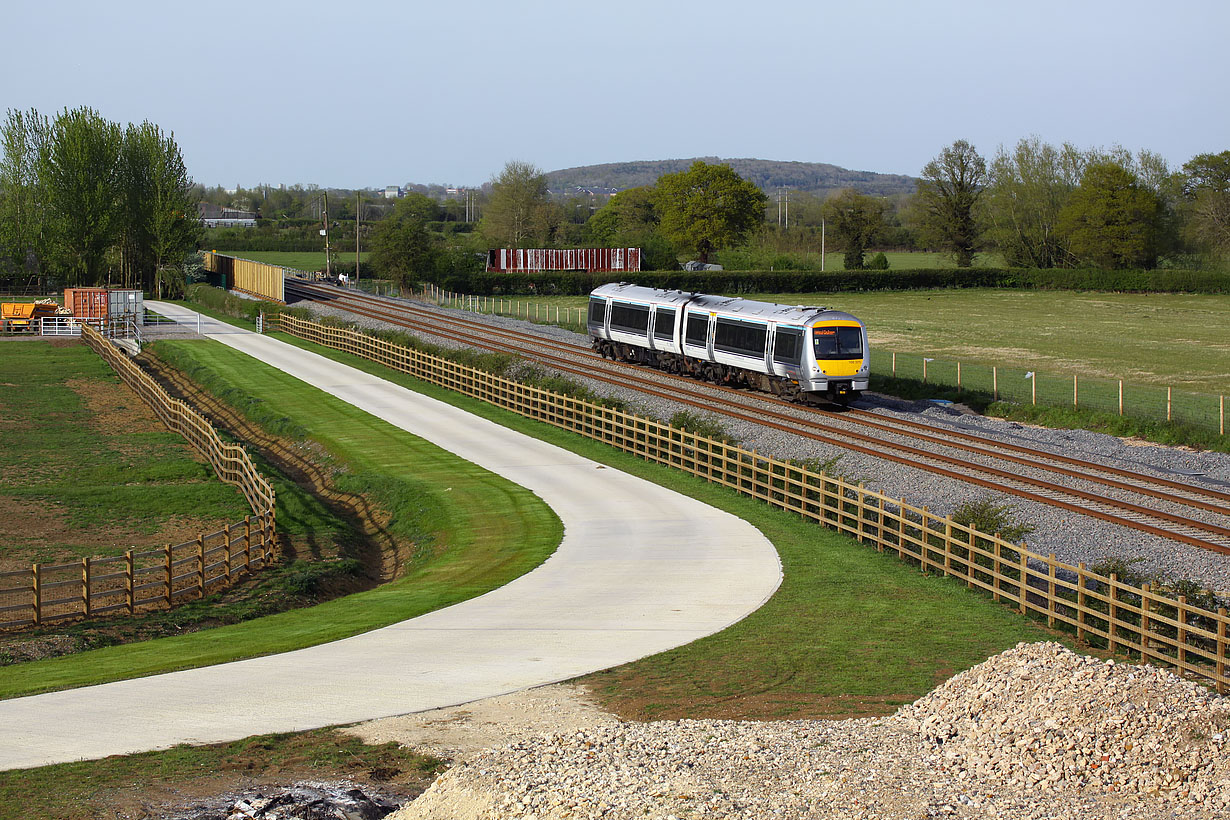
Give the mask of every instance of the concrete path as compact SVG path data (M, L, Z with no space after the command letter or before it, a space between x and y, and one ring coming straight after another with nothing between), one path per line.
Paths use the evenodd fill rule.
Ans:
M514 432L349 367L286 344L206 319L204 333L534 491L561 517L566 531L560 549L537 570L479 598L349 639L276 656L0 702L0 770L171 747L232 740L256 734L302 730L450 706L593 672L674 647L720 630L757 609L777 589L782 573L773 545L748 523L687 497ZM195 325L197 315L177 306L152 302L149 308Z

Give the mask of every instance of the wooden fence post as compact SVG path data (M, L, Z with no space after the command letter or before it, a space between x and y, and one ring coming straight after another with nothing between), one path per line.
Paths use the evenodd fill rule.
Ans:
M1140 629L1141 659L1142 663L1147 661L1151 647L1151 643L1148 637L1150 629L1150 584L1144 583L1141 588L1142 592L1140 602L1141 616Z
M993 573L993 600L998 603L1001 599L1001 589L1002 583L1001 579L1002 569L1002 543L1000 534L996 532L994 543Z
M172 555L173 551L172 545L168 543L165 549L165 600L168 607L172 605L173 599L173 559Z
M1179 624L1177 640L1177 656L1180 667L1180 672L1184 671L1186 663L1187 623L1187 600L1185 595L1180 595L1178 599L1177 614L1177 620Z
M245 516L244 529L244 560L245 572L251 572L251 548L252 544L251 521L251 515Z
M32 619L35 626L41 625L42 619L41 606L42 590L40 565L36 563L32 565L32 603L33 615Z
M228 585L232 582L232 549L231 526L228 522L223 528L224 542L225 578Z
M1086 581L1085 577L1086 567L1085 561L1078 564L1077 581L1078 586L1077 595L1078 625L1077 626L1077 643L1082 646L1086 644L1085 635L1085 623Z
M1219 622L1218 629L1216 670L1218 679L1216 684L1218 693L1224 695L1227 691L1227 687L1225 682L1226 670L1227 644L1230 638L1227 633L1227 610L1224 606L1218 609Z
M1024 549L1024 543L1022 543L1019 555L1019 582L1018 586L1019 596L1019 612L1024 616L1027 612L1028 566L1026 553Z
M1111 573L1109 582L1108 625L1107 631L1108 635L1108 650L1113 654L1116 650L1116 643L1115 639L1117 618L1117 604L1116 606L1118 581L1116 573Z
M134 554L132 550L127 550L125 556L125 580L126 596L125 600L127 612L130 616L134 614L135 606L135 573Z
M205 553L204 538L202 534L197 537L197 559L198 566L197 571L198 581L197 586L199 597L204 597L205 585Z
M90 561L89 557L82 557L82 614L88 617L91 613L90 579L91 571Z
M1053 628L1055 624L1056 598L1056 576L1055 553L1049 553L1048 558L1048 591L1047 595L1048 603L1048 627Z

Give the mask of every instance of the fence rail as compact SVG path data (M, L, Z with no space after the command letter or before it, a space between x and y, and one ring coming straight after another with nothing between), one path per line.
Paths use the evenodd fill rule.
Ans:
M0 572L0 628L9 629L124 611L129 614L164 607L226 587L253 570L268 566L274 558L276 524L275 493L269 482L259 474L243 447L224 443L209 422L186 403L171 397L155 380L111 344L91 324L82 323L81 336L154 411L169 429L182 435L211 464L220 480L240 487L254 515L187 542L151 550L125 552L122 556L82 558L78 563L34 564L30 570Z
M998 400L1055 407L1076 406L1126 416L1181 423L1226 435L1227 396L1176 389L1171 386L1148 385L1092 376L1062 375L1028 370L1023 367L1001 366L939 359L921 354L895 352L872 347L872 373L962 390L980 391ZM587 333L585 309L563 307L536 302L454 293L427 284L421 292L422 299L448 307L558 325L582 333Z
M1129 654L1147 663L1176 668L1185 674L1209 681L1221 692L1230 691L1230 670L1227 665L1230 618L1223 606L1213 611L1149 588L1122 583L1115 575L1103 576L1038 553L915 506L794 463L687 432L656 421L526 385L348 329L326 326L287 315L276 317L282 329L301 338L362 357L424 381L436 384L700 477L837 530L875 548L916 564L924 571L954 577L1025 614L1044 617L1050 626L1070 628L1079 642Z

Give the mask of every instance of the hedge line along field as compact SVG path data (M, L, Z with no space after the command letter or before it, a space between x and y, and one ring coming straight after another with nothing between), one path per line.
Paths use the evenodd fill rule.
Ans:
M872 346L887 351L907 352L949 360L1030 369L1060 375L1096 376L1216 395L1230 391L1230 336L1225 325L1230 314L1230 295L1150 294L982 289L947 289L930 291L740 294L744 298L792 304L824 305L853 313L866 322ZM585 297L553 297L533 301L577 309L586 305ZM512 297L524 303L527 297Z
M237 489L218 480L209 465L179 435L169 432L138 396L123 385L99 356L82 344L33 340L0 341L0 422L4 445L0 447L0 515L7 525L0 529L0 569L30 569L30 563L72 561L82 557L117 555L136 545L142 548L184 541L242 519L252 512Z

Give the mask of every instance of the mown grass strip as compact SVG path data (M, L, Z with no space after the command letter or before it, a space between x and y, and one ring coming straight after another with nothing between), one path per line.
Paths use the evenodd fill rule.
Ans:
M0 697L10 697L135 677L280 652L335 640L422 614L495 589L538 565L557 547L563 532L558 518L534 494L241 353L214 342L186 341L166 343L260 399L274 413L293 418L348 468L347 489L366 489L390 504L398 526L409 526L423 547L421 556L402 578L390 584L313 607L192 634L100 649L65 657L0 668Z
M721 633L616 669L585 678L609 705L629 717L780 717L851 711L850 703L815 705L829 699L861 698L870 703L864 711L877 713L920 696L948 677L1022 641L1070 640L949 579L925 576L890 555L877 553L856 541L692 476L651 463L580 436L417 381L382 366L278 333L285 341L414 389L493 421L690 496L751 522L773 542L783 562L784 578L781 588L763 608Z

